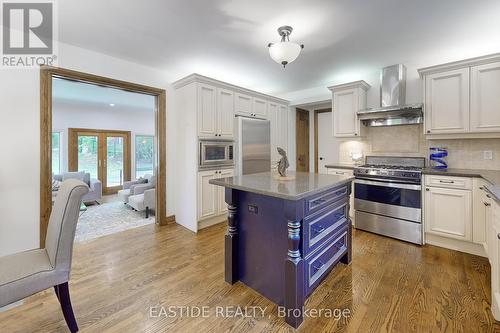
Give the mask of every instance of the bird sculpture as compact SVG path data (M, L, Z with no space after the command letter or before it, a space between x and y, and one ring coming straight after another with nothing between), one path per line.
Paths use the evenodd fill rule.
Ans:
M277 147L277 150L279 154L281 157L278 163L278 173L279 173L281 177L286 177L287 168L289 167L289 163L285 150L279 147Z

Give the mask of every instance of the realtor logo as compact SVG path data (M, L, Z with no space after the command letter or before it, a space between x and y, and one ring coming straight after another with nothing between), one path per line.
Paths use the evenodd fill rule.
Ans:
M54 50L54 39L55 25L54 4L52 1L34 2L29 3L13 1L3 1L2 6L2 67L32 67L42 65L53 65L56 58Z

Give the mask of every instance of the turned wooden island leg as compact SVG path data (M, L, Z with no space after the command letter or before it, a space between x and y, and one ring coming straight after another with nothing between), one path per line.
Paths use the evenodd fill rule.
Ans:
M237 212L236 199L237 201L236 191L226 188L225 191L225 199L228 206L228 225L227 232L225 236L225 280L227 283L234 284L239 280L238 269L238 239L237 216Z
M288 254L285 263L285 294L284 303L286 311L286 315L285 319L288 324L295 328L299 327L303 320L304 292L304 262L299 249L301 237L301 221L288 221Z

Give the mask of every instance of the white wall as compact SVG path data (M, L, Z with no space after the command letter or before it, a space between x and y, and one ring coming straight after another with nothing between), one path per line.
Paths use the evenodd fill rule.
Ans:
M52 111L52 125L53 131L62 131L62 171L68 171L68 128L79 128L131 131L131 178L135 179L135 135L149 135L153 136L155 133L155 128L154 109L149 110L133 108L107 107L106 108L88 103L84 103L60 101L54 101Z
M0 256L37 247L39 246L39 210L40 138L39 70L10 69L2 71L0 78L0 131L3 141L0 174ZM155 69L69 45L59 43L58 66L122 80L158 87L167 90L167 214L173 214L175 187L175 173L173 169L176 147L173 141L175 134L175 113L169 112L172 107L172 89L169 83L174 79L165 73Z

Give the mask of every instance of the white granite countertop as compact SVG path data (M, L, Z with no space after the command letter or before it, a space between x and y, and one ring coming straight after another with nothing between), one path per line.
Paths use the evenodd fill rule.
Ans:
M319 174L302 172L295 172L289 171L288 176L295 176L295 180L279 180L275 178L278 174L274 172L267 172L233 177L214 179L209 181L210 184L221 186L238 190L250 192L268 196L275 197L287 200L299 200L303 198L338 186L352 181L355 177L336 175Z

